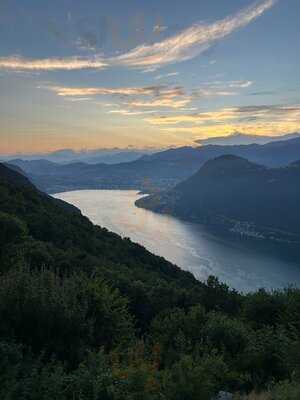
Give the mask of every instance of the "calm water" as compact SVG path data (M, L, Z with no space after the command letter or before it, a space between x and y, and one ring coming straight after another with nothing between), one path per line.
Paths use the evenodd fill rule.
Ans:
M181 221L175 218L158 214L135 207L134 202L141 196L135 191L101 190L85 190L62 193L55 196L76 206L94 223L99 225L141 244L154 253L164 257L182 268L191 272L200 280L204 280L210 275L218 276L220 280L239 290L245 291L254 290L261 287L272 288L280 288L291 284L300 286L300 266L261 252L256 249L246 249L235 243L228 243L209 234L199 225Z

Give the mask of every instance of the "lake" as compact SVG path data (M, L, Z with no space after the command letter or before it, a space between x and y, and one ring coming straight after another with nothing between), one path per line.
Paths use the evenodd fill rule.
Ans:
M183 269L192 272L197 279L204 280L210 275L214 275L231 287L241 291L250 291L263 287L268 289L285 287L289 285L295 285L300 286L300 266L292 262L280 259L270 252L264 252L256 248L248 248L237 242L227 242L208 233L200 225L182 221L170 216L162 215L146 210L135 207L134 202L142 196L135 191L103 190L83 190L57 194L53 196L76 206L94 223L108 229L144 246L153 253L159 255L176 264Z

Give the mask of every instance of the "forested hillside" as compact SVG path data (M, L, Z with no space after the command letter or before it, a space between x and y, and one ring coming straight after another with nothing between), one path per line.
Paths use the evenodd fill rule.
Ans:
M282 168L268 168L251 162L245 159L230 155L225 155L209 161L200 168L198 172L188 179L178 184L174 189L155 195L139 199L136 204L141 207L148 208L155 211L171 214L188 220L204 224L218 231L223 231L227 236L231 234L279 243L284 243L300 247L300 164L296 162Z
M204 284L195 280L193 276L130 241L94 225L75 208L39 192L23 175L0 164L0 398L6 400L159 400L210 400L220 391L248 393L253 390L268 391L273 400L297 400L300 394L300 290L291 288L271 293L265 291L244 295L235 292L212 277Z

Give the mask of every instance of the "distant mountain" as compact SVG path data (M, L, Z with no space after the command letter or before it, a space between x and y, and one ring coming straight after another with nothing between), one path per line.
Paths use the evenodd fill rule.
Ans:
M223 155L230 154L248 159L254 162L270 167L276 167L285 166L299 159L300 155L300 138L269 143L265 145L220 146L212 145L197 147L184 147L172 149L150 155L146 155L135 161L110 165L102 163L98 164L89 164L80 162L63 165L53 163L43 160L26 161L22 160L13 160L12 164L16 165L25 171L29 178L42 190L51 193L80 189L132 189L152 193L170 188L193 175L206 161Z
M112 164L116 164L118 163L134 161L145 155L146 152L132 151L122 151L122 152L103 154L94 155L94 156L90 155L87 157L82 157L81 160L87 163L94 164L99 163Z
M206 225L218 231L258 239L266 239L278 242L293 243L300 244L300 162L296 162L286 167L273 169L256 164L242 158L231 155L226 155L209 161L194 175L170 190L159 194L142 198L136 202L137 206L163 213L171 214L184 219Z
M201 164L209 160L223 155L230 154L249 159L251 161L262 164L266 166L273 167L285 166L294 161L298 160L300 156L300 137L287 140L281 140L261 145L257 144L224 146L218 145L209 145L198 147L184 147L168 150L148 156L143 157L144 160L153 161L158 161L179 162L191 160L192 161L196 160Z
M140 150L136 149L107 149L89 150L75 151L71 149L64 149L48 153L32 154L19 154L7 156L8 155L0 155L0 159L3 161L10 161L14 159L20 159L30 161L44 160L61 164L83 162L90 164L102 163L111 164L134 161L146 154L151 154L155 151L152 149L144 149Z
M200 139L195 142L202 145L238 145L259 144L266 144L275 141L287 140L300 137L300 133L295 133L278 136L268 136L250 135L239 133L235 133L228 136L208 138L209 139Z
M146 192L153 192L170 187L189 176L196 171L199 165L198 159L192 160L188 159L180 161L179 169L177 163L165 161L166 160L154 161L146 159L141 159L131 162L112 165L104 164L97 164L75 163L63 165L45 162L45 160L26 161L22 160L11 160L12 164L24 170L33 183L41 190L51 193L55 193L68 190L91 189L125 189L142 190Z
M37 174L50 173L55 173L55 171L61 167L57 164L44 159L34 160L13 159L6 163L6 164L10 166L10 167L15 166L24 171L28 174L32 174L37 173Z

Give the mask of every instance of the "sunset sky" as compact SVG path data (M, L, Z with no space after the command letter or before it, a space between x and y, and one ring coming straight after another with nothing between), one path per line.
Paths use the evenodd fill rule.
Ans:
M198 139L231 134L237 132L262 135L277 135L300 131L300 44L300 0L150 0L113 0L109 1L93 0L80 1L72 0L0 0L0 153L49 151L64 148L82 149L116 147L160 147L193 144Z

